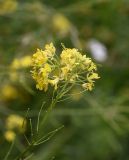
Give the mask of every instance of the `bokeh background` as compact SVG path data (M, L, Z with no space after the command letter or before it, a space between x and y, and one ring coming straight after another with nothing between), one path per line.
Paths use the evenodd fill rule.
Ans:
M39 146L29 153L35 153L28 159L35 160L96 160L129 160L129 0L41 0L0 0L0 147L0 159L2 159L7 152L11 144L5 136L7 130L6 121L9 116L13 114L24 117L28 108L30 108L29 115L32 119L33 126L35 126L35 122L39 111L43 101L50 102L51 90L46 93L36 90L35 85L31 77L29 65L30 57L36 50L36 48L43 48L46 43L53 42L60 53L62 47L61 43L70 48L75 47L94 60L98 65L98 71L101 78L97 82L93 91L79 94L81 88L75 88L70 92L72 93L68 100L58 103L56 107L51 114L48 119L45 130L40 127L40 133L43 134L56 128L63 124L66 126L47 142ZM8 160L14 160L14 157L24 150L26 146L25 140L22 134L18 132L13 149ZM25 132L29 140L30 136L30 131L29 127Z

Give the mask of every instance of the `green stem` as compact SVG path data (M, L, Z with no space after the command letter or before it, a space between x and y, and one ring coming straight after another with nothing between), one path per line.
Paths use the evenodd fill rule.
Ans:
M44 125L50 113L55 106L59 99L61 99L66 93L67 92L70 90L67 90L66 92L67 85L67 83L66 83L61 90L53 100L52 98L52 101L49 107L48 108L48 109L41 123L42 127ZM34 142L32 143L18 156L15 160L20 160L20 158L24 158L23 157L28 151L34 147Z
M10 147L8 152L5 157L4 160L7 160L12 150L14 143L14 141L13 141Z
M52 100L52 102L49 107L48 110L47 110L45 115L41 123L42 127L46 121L48 117L48 116L52 110L55 106L56 102L57 104L58 98L57 96L56 98Z
M55 106L59 99L63 97L64 94L62 93L66 93L63 91L65 90L67 86L67 82L63 87L62 89L57 95L55 99L52 99L52 101L49 107L48 106L48 110L47 110L45 115L41 123L42 127L43 126L47 119L50 113Z

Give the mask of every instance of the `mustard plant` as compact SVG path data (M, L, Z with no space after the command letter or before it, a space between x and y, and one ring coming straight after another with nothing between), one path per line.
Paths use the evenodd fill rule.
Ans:
M63 44L62 47L62 52L58 55L55 46L51 43L46 45L45 44L45 49L37 49L37 51L32 55L31 66L31 74L36 84L36 88L42 92L47 92L50 86L53 88L53 92L50 105L47 107L47 111L43 117L41 117L41 114L45 103L43 102L42 106L38 114L37 121L36 129L36 133L34 133L34 127L32 124L32 120L33 119L29 118L29 122L31 134L30 139L28 139L24 132L23 133L28 145L26 149L18 156L14 159L17 160L22 159L28 156L32 156L28 152L35 147L49 140L54 134L64 127L62 126L42 136L39 135L40 126L44 126L45 123L50 113L57 103L68 98L68 94L71 89L75 86L80 86L82 89L82 91L91 91L94 87L95 81L100 78L97 72L97 68L96 64L92 61L92 59L83 54L75 48L66 48ZM24 121L23 122L23 128L21 129L21 124L22 118L17 116L13 115L7 119L7 125L10 130L7 132L11 132L5 135L10 141L15 138L15 136L12 131L13 128L19 128L22 132L26 127L26 125L28 117L29 110L28 110ZM16 60L12 66L16 66L16 68L19 67L19 62L18 64ZM18 119L16 124L15 119ZM29 59L29 64L30 62L30 57Z

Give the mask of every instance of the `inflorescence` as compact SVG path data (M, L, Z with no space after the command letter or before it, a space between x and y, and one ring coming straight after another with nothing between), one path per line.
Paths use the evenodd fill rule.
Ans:
M97 72L97 68L96 64L92 61L92 59L81 53L76 49L74 48L72 49L63 47L63 49L59 57L56 53L56 49L52 43L49 44L45 45L45 49L44 50L40 49L37 49L36 53L33 54L32 61L32 69L31 71L33 79L36 81L36 87L37 89L47 91L49 85L53 86L56 91L58 87L61 83L63 83L81 85L85 90L89 90L91 91L93 89L95 80L100 78Z

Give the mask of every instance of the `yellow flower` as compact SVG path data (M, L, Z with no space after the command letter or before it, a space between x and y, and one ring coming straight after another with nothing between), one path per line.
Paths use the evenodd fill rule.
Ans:
M44 51L39 49L38 48L35 54L33 54L32 61L32 66L36 66L34 65L40 66L44 64L47 60L48 59L46 54L44 54Z
M86 83L82 84L82 87L87 90L92 91L93 87L94 87L94 83L90 82L88 83Z
M37 49L36 53L34 55L33 53L32 62L32 66L35 67L39 67L46 63L48 59L48 58L52 58L55 53L55 49L56 50L53 44L54 43L50 43L48 46L48 43L45 47L45 50L44 51L40 49Z
M37 89L47 91L49 84L53 86L56 91L60 83L65 83L65 82L69 83L82 85L86 90L92 90L94 85L94 81L99 78L98 74L93 72L97 70L97 66L92 62L91 58L88 57L79 52L78 50L74 48L72 49L68 48L64 48L59 57L55 54L55 48L51 42L50 44L45 46L45 50L38 50L38 53L35 53L32 58L32 71L31 71L33 79L36 81L36 87Z
M54 43L50 43L50 44L45 45L45 50L42 50L38 49L37 52L33 55L32 60L32 71L31 71L33 79L37 82L36 87L37 89L47 91L48 87L49 84L51 79L50 80L50 75L52 76L51 74L53 69L52 65L48 63L52 63L54 55L56 50L53 44Z
M37 81L36 88L40 90L44 90L46 92L48 88L48 80L44 81L46 80L43 81L42 79L38 79Z
M50 44L45 45L45 51L48 57L53 57L55 53L56 50L53 44L54 43L50 43Z
M67 75L68 77L68 74L72 73L72 75L74 71L75 75L79 74L79 72L82 72L87 70L87 72L89 72L93 70L95 65L91 60L91 59L86 57L86 55L82 55L79 51L78 53L78 50L74 48L75 49L68 49L66 48L62 51L61 56L61 63L63 67L62 66L62 71L64 75L64 77L67 77L68 79ZM75 72L76 70L76 74Z
M65 48L62 52L60 56L61 58L61 64L64 65L70 66L75 65L76 60L79 55L79 52L75 49L69 49Z
M80 69L78 68L80 65L80 58L83 58L81 57L80 57L80 53L76 50L78 49L69 49L65 48L62 52L60 56L61 57L61 61L62 69L61 67L62 71L62 76L63 74L64 78L68 80L69 79L71 79L71 75L74 71L75 70Z
M16 88L9 84L5 85L1 88L1 98L0 99L5 100L12 100L18 97L18 90L17 92Z
M53 21L53 26L56 31L63 36L69 33L71 28L71 23L70 22L64 15L60 14L56 14L53 16L52 23Z
M7 130L4 134L5 139L10 142L14 141L14 140L16 136L15 132L10 130Z
M82 84L82 87L86 89L87 90L91 91L93 89L95 80L100 78L98 75L98 73L90 72L92 73L88 73L87 76L87 81L89 82Z
M69 69L70 71L69 67L66 66L61 68L62 73L62 77L66 80L67 80Z
M92 63L93 63L90 58L87 58L86 55L82 55L77 49L73 48L73 49L66 48L62 51L61 56L61 63L62 65L66 65L70 69L79 67L81 69L86 69L86 67L87 67Z
M6 123L6 128L9 130L17 129L19 132L24 132L26 127L26 120L22 117L18 115L12 114L11 116L10 114L8 118L7 116Z
M21 68L26 68L31 66L31 61L32 63L31 58L31 56L25 56L20 59Z
M88 71L97 70L97 69L96 65L92 62L91 62L89 67L88 70Z
M90 91L93 89L95 80L100 78L98 75L98 73L94 73L92 70L92 72L87 74L87 78L85 79L89 82L82 84L82 86L83 88Z
M18 58L14 59L11 65L11 68L14 69L26 68L30 66L31 66L31 56L25 56L21 58Z
M55 86L54 89L57 90L57 85L59 81L59 78L57 77L53 80L49 80L49 83L53 86Z
M11 68L15 69L19 69L20 68L20 64L18 59L14 59L11 65Z
M19 74L17 70L24 69L22 68L27 68L31 66L32 60L31 56L24 56L20 58L15 58L11 64L10 67L11 71L10 74L10 79L13 81L17 81L15 80L19 79Z
M40 69L40 72L43 78L48 78L48 76L51 71L51 66L47 63L43 65L45 66L44 67Z
M99 78L98 73L92 73L89 75L88 73L87 78L87 80L90 82L94 82L95 79L99 79L100 77Z
M36 71L35 69L32 71L31 71L33 79L36 80L37 84L36 87L37 89L46 91L48 89L48 85L49 81L48 78L51 71L51 66L47 63L43 65L44 66L40 68L39 71Z

